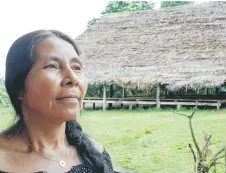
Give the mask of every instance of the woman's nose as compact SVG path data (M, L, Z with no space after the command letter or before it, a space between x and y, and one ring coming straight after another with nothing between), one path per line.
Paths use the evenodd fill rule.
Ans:
M78 78L77 78L76 74L73 73L75 72L68 72L70 73L66 76L64 78L61 85L64 87L69 87L78 86L79 82Z

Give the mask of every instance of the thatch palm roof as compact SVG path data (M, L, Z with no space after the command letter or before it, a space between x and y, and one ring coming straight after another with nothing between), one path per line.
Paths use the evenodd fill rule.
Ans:
M88 29L75 40L81 50L81 56L84 57L87 73L91 83L111 82L130 87L146 88L159 84L166 84L170 90L175 90L184 87L196 89L206 87L213 87L222 85L226 79L226 2L210 2L206 3L188 5L166 9L134 12L120 13L111 14L102 16L95 25Z

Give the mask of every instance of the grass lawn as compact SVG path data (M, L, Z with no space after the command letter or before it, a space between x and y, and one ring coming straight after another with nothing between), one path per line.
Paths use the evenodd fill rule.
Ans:
M192 141L189 129L187 118L179 115L175 115L172 111L154 111L134 110L132 111L126 110L115 111L85 111L79 120L85 132L87 132L90 136L104 144L111 156L115 167L123 167L121 168L132 170L137 173L193 173L193 158L187 144ZM196 133L197 140L201 144L203 143L202 130L213 135L211 148L214 153L226 144L226 110L219 111L197 111L193 120L193 126ZM7 109L0 109L0 128L5 128L10 121L10 117ZM223 171L222 167L218 166L217 168L217 172L222 173ZM181 111L179 112L188 114L192 111Z

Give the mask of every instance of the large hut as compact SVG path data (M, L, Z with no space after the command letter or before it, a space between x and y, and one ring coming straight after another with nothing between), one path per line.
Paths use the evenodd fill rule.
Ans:
M226 80L226 2L207 2L205 3L193 4L170 8L161 9L156 11L154 10L130 12L118 13L103 15L94 25L89 28L81 35L76 38L76 43L78 44L82 57L84 58L87 75L91 83L114 84L129 88L136 88L145 90L149 88L157 88L156 104L159 107L162 102L159 98L159 92L160 86L164 86L168 91L177 91L181 89L191 89L195 91L205 88L217 88L225 84ZM219 108L223 102L221 97L221 101L216 100L216 106Z

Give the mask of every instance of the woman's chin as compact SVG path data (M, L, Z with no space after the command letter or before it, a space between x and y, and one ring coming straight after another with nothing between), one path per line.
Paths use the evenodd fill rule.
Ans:
M60 119L59 120L63 122L71 121L75 121L77 117L78 116L66 116L64 117L60 117Z
M68 112L65 111L60 114L58 114L59 116L58 115L59 119L61 119L63 121L69 121L76 120L79 115L80 115L80 111L79 110L77 111L73 110L75 111L66 111Z

